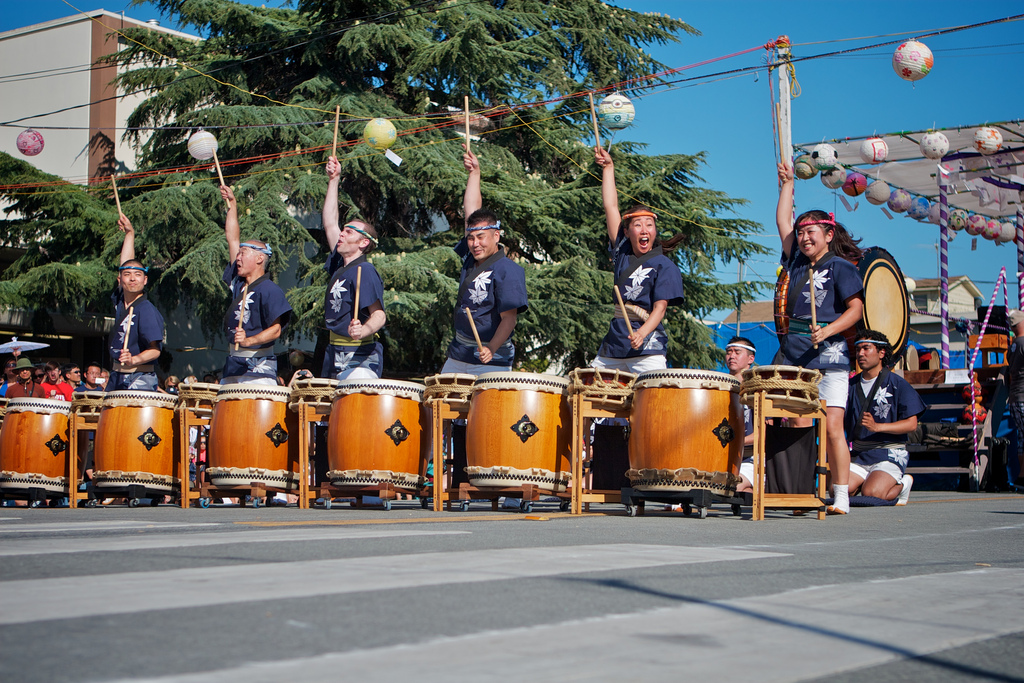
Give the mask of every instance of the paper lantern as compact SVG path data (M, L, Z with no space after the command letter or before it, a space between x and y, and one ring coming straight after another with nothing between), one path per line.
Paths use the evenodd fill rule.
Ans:
M867 181L864 175L854 171L850 171L847 176L842 186L843 192L849 196L854 197L861 195L865 190L867 186Z
M986 223L981 233L984 238L990 240L994 241L999 238L1001 231L1001 225L999 221L994 219L990 219Z
M927 220L930 207L930 203L926 198L920 197L916 197L912 201L907 210L907 215L916 220Z
M910 277L904 276L905 285L907 290L908 294L913 294L916 289L916 281Z
M1004 141L1001 134L997 129L989 127L981 127L976 130L974 137L974 146L977 151L984 155L990 155L1000 150Z
M822 171L820 176L823 184L830 189L836 189L842 187L847 177L847 172L844 167L840 166L828 170Z
M393 145L397 138L397 131L394 125L389 120L382 118L376 118L369 121L364 128L363 138L366 143L375 149L380 150L384 150L388 149Z
M873 137L865 140L861 143L859 151L860 156L865 163L877 164L883 162L887 157L888 151L888 147L885 141L881 138Z
M933 202L929 207L928 215L927 217L929 222L935 224L940 224L940 218L941 202Z
M908 210L912 201L911 195L905 190L899 188L892 191L887 203L888 208L893 211L898 213L902 213Z
M899 45L893 54L892 63L893 68L900 77L908 81L916 81L925 77L933 67L934 59L931 50L921 42L910 40Z
M1000 227L1000 233L996 240L997 244L1002 244L1014 242L1016 238L1016 227L1014 223L1010 222L1003 222Z
M887 202L891 193L890 187L884 181L876 180L867 187L865 196L868 202L874 205L880 205Z
M822 143L815 146L812 150L810 156L813 164L817 169L822 171L834 168L838 163L838 156L835 148L826 143Z
M937 160L942 158L949 151L949 140L942 132L929 132L924 135L919 144L922 155L927 158Z
M300 367L305 361L305 355L303 351L295 349L289 352L288 356L289 364L295 367Z
M200 130L193 134L189 139L187 145L188 150L191 156L198 160L203 161L212 159L218 150L218 142L214 135L204 130Z
M956 231L960 231L967 227L969 215L967 211L963 209L955 209L950 212L947 221L948 227Z
M602 99L596 108L599 120L607 129L618 130L628 127L633 121L635 117L635 107L628 98L618 93L614 93Z
M16 139L16 145L18 150L25 156L34 156L39 154L44 148L44 140L42 135L37 131L33 129L26 129L19 134Z
M805 180L812 178L817 174L818 170L814 165L810 156L808 155L802 155L794 161L794 175L799 178Z
M965 227L967 233L973 236L980 235L987 224L987 218L983 216L975 214L973 214L968 217L966 228Z

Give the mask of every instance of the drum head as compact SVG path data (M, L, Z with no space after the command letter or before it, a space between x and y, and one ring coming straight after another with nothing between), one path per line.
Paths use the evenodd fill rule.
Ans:
M893 349L893 357L885 364L891 366L905 353L909 336L909 314L908 295L904 277L897 263L890 253L879 247L873 247L866 250L858 266L863 280L865 305L862 324L865 328L883 333L888 339Z

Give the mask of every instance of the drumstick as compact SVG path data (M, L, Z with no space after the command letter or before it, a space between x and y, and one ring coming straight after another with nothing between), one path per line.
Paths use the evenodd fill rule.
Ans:
M129 307L127 315L128 324L124 335L122 351L127 350L128 346L129 336L132 325L133 309L133 305Z
M248 284L247 282L243 289L241 300L239 305L238 316L239 323L235 331L241 330L243 325L243 314L247 296ZM239 345L237 341L234 346L235 351L239 351Z
M472 314L469 307L465 307L465 311L468 318L471 329L479 350L482 357L482 354L484 347L479 336Z
M359 321L359 304L361 284L361 267L357 267L357 278L353 309L352 314L352 319Z
M617 285L613 285L613 289L619 308L627 327L628 335L632 333L631 325L626 307Z
M332 156L336 158L337 156L337 145L338 131L340 112L340 106L336 106L336 114L334 126L332 149Z
M466 147L467 154L470 151L470 130L469 99L468 94L464 98L464 117L465 125Z
M814 270L810 268L809 273L810 300L811 318L811 329L812 335L817 326L816 323L816 300L814 290ZM813 344L814 349L818 349L818 343Z
M598 121L597 117L592 93L588 93L590 107L595 136L596 146L599 151L602 148L598 125Z
M217 155L216 150L214 150L213 155L215 166L220 182L222 186L226 185L219 162ZM226 199L226 203L230 208L230 201Z
M119 215L123 215L115 178L117 178L113 173L111 176L111 180L115 201L117 210Z

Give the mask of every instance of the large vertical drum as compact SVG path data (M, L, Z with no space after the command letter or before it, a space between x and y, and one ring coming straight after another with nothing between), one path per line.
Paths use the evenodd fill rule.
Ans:
M0 436L0 490L23 493L31 488L40 488L51 493L60 493L66 491L67 481L68 432L70 409L70 403L66 401L27 397L9 399Z
M171 491L180 481L177 471L177 425L174 414L177 396L155 392L124 390L108 392L104 395L95 438L93 483L97 489L110 488L122 489L131 486L142 486L155 491Z
M475 381L468 417L466 442L467 462L466 472L471 485L478 487L519 487L525 484L532 484L543 490L558 492L566 490L571 474L570 464L572 421L567 395L570 381L559 376L516 372L482 374Z
M370 487L387 484L400 489L418 491L426 481L421 473L428 447L428 415L423 403L424 386L416 383L376 379L372 380L340 380L334 398L328 430L329 478L334 486Z
M297 414L288 410L289 388L259 385L233 384L223 386L218 390L211 420L208 448L209 466L206 472L213 487L232 486L246 486L253 483L284 489L297 489L299 485L298 440L295 436L297 428Z
M629 454L630 468L626 475L635 490L649 492L685 493L692 491L706 491L721 495L734 495L737 482L744 438L743 412L739 396L740 382L729 374L700 370L669 369L640 373L635 382L630 417Z

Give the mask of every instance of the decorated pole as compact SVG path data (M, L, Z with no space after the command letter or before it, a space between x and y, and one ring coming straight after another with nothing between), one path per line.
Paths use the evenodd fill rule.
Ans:
M949 338L948 289L948 250L949 236L948 215L949 217L946 179L940 168L938 175L940 208L940 301L941 336L941 369L950 369Z
M789 36L780 36L777 40L776 45L779 67L779 98L778 117L780 152L784 157L780 160L785 163L791 163L793 153L792 144L791 119L791 86L789 78L790 61L791 57Z
M1024 309L1024 210L1019 208L1016 215L1016 232L1017 260L1017 275L1019 292L1018 297L1018 308Z
M1008 304L1005 292L1006 270L1005 266L1000 270L981 328L977 341L970 357L969 372L972 378L970 385L971 393L970 413L972 426L974 462L975 468L974 476L980 478L981 474L978 470L980 466L978 447L978 415L975 409L976 403L976 386L973 380L974 368L978 357L981 351L981 347L1001 284L1004 288L1004 303Z

